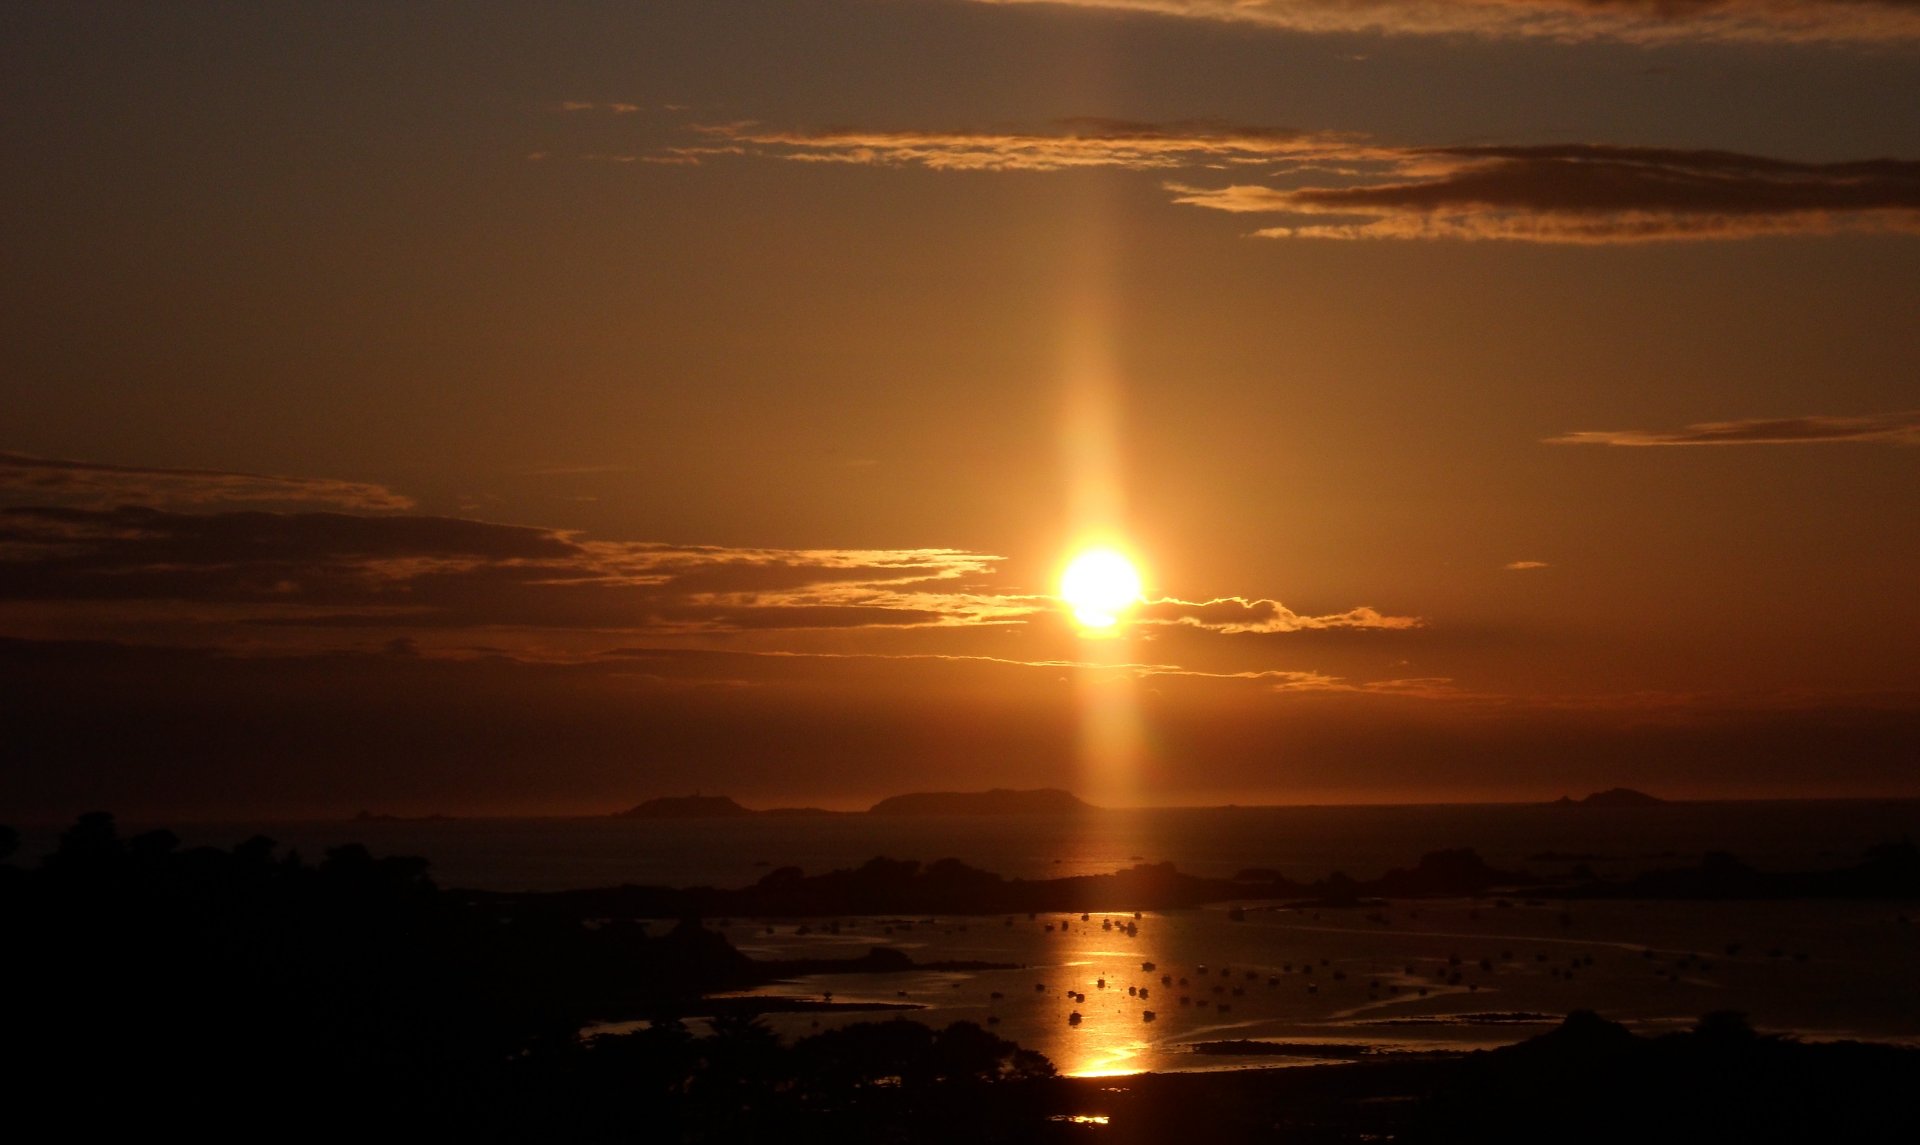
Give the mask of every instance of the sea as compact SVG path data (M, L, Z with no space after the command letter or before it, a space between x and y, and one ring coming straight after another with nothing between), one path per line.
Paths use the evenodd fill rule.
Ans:
M1759 1031L1816 1040L1920 1041L1920 902L1575 902L1495 896L1334 910L1249 901L1173 911L877 918L713 920L741 950L761 958L852 957L883 944L923 961L976 960L1018 964L1019 970L816 976L760 987L755 995L908 1009L773 1013L765 1020L790 1037L832 1025L905 1016L934 1025L970 1020L1047 1055L1065 1073L1082 1076L1318 1064L1333 1060L1493 1047L1547 1031L1572 1009L1592 1009L1647 1034L1686 1028L1707 1012L1737 1010ZM359 842L379 854L425 855L441 885L499 890L550 890L628 884L741 887L782 866L817 874L882 857L928 861L949 857L1014 878L1102 874L1148 861L1211 877L1259 866L1305 881L1339 871L1364 879L1415 863L1425 851L1470 846L1495 867L1553 877L1579 863L1606 877L1698 862L1706 852L1728 852L1763 870L1818 870L1854 864L1869 845L1920 838L1920 799L1669 803L1647 807L1484 805L1193 808L1002 816L760 816L733 820L482 819L169 825L188 844L231 845L259 833L314 859L330 846ZM27 857L51 844L53 832L26 832ZM588 1034L629 1028L616 1022L590 1027Z

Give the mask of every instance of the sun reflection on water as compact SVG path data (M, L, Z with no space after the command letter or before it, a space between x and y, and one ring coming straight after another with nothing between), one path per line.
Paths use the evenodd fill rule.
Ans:
M1078 1077L1102 1077L1130 1075L1141 1072L1141 1067L1134 1063L1151 1044L1136 1038L1130 1040L1115 1029L1097 1044L1083 1044L1077 1048L1080 1055L1077 1061L1056 1062L1062 1073ZM1097 1039L1102 1037L1101 1031L1092 1031L1091 1037Z

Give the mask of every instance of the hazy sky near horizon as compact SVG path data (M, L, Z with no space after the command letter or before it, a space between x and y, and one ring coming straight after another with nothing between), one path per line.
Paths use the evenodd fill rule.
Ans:
M1057 785L1115 803L1537 798L1626 783L1673 795L1920 794L1920 8L1901 0L1293 0L654 0L645 4L10 4L0 11L0 408L0 809L182 814L588 811L701 788L749 802L856 806L908 789ZM1084 636L1053 597L1061 562L1090 538L1118 541L1140 562L1147 598L1115 640Z

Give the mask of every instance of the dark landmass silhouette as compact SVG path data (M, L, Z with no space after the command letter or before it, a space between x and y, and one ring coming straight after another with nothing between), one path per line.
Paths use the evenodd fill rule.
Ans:
M1042 912L1118 912L1177 909L1222 902L1275 900L1292 907L1316 909L1375 908L1390 899L1481 897L1634 898L1653 899L1920 898L1920 848L1904 842L1870 846L1862 863L1836 870L1793 873L1760 872L1723 853L1709 853L1699 866L1650 871L1620 880L1603 880L1586 871L1558 881L1492 867L1468 847L1427 853L1417 864L1362 881L1340 872L1307 883L1288 879L1269 869L1249 868L1230 880L1184 874L1169 863L1139 864L1110 874L1033 880L1010 879L948 857L931 863L875 857L860 867L810 876L797 867L781 867L743 888L624 886L553 892L461 891L468 900L501 914L559 919L628 918L822 917L908 913L983 915Z
M1555 806L1605 807L1644 807L1665 805L1668 801L1640 791L1623 787L1617 787L1603 791L1595 792L1577 800L1569 796L1563 796L1551 804Z
M885 947L853 960L758 962L687 918L656 934L629 914L579 914L589 900L440 890L420 858L376 857L360 846L333 847L316 865L256 837L230 849L186 848L167 830L121 838L107 814L85 815L35 868L7 864L19 836L0 827L0 1063L15 1127L50 1126L82 1139L146 1136L180 1125L207 1139L376 1140L758 1142L772 1140L976 1142L1349 1142L1390 1139L1413 1145L1504 1145L1509 1142L1903 1142L1911 1139L1910 1094L1920 1087L1920 1049L1859 1043L1809 1044L1755 1034L1738 1014L1708 1014L1691 1032L1646 1038L1587 1012L1519 1045L1452 1058L1363 1054L1355 1061L1300 1069L1066 1080L1044 1058L967 1021L937 1029L906 1020L856 1024L784 1042L756 1014L826 1005L807 999L709 997L792 974L928 969ZM1013 884L949 861L928 866L879 860L813 888L878 893L1022 885L1056 893L1184 892L1237 880L1186 882L1168 867L1136 867L1133 877ZM1416 867L1347 886L1427 890L1498 882L1504 877L1464 850L1431 854ZM1905 842L1877 847L1842 882L1849 889L1915 887L1916 848ZM1691 874L1737 886L1763 876L1722 858ZM646 1015L646 1029L582 1038L595 1019ZM1355 1048L1274 1043L1265 1053L1336 1058ZM762 882L787 891L814 883L797 872L773 872ZM678 1017L706 1015L711 1033L697 1037Z
M708 997L806 974L986 969L980 962L918 964L900 951L878 947L855 959L756 961L690 920L655 934L635 920L565 918L537 911L502 911L433 885L422 858L375 857L358 844L331 849L314 865L258 836L229 850L183 847L164 829L122 839L108 814L84 815L36 868L0 867L0 1011L7 1015L0 1066L19 1122L88 1110L87 1133L187 1124L212 1139L239 1139L273 1125L275 1137L318 1138L379 1122L388 1135L499 1137L488 1109L506 1096L544 1106L540 1087L598 1068L580 1056L579 1030L606 1019L650 1018L669 1032L680 1015L709 1015L740 1028L713 1045L717 1052L766 1038L744 1024L752 1013L794 1008L794 999L712 1001ZM927 1033L931 1055L946 1047L981 1070L1040 1075L1046 1063L989 1034L950 1029ZM19 836L0 828L0 860L10 856ZM950 1065L934 1064L927 1076L947 1079ZM526 1140L570 1139L532 1131Z
M1554 887L1550 893L1568 898L1743 900L1828 899L1903 899L1920 897L1920 848L1909 840L1868 846L1860 863L1837 869L1811 872L1768 872L1755 869L1727 852L1708 852L1697 866L1652 870L1619 880L1585 879Z
M933 792L902 794L884 799L869 808L869 814L890 815L991 815L1080 813L1095 809L1071 793L1060 789L1036 789L1028 790L992 789L984 792Z

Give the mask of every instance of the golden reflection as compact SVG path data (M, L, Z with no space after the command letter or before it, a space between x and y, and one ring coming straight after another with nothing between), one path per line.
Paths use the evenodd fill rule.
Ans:
M1128 1040L1118 1036L1116 1030L1107 1036L1112 1039L1097 1045L1076 1047L1081 1050L1078 1064L1063 1070L1070 1077L1101 1077L1124 1076L1143 1072L1143 1068L1134 1062L1137 1057L1150 1048L1150 1043L1138 1039ZM1100 1031L1092 1031L1089 1036L1096 1039L1101 1037Z
M1174 1002L1157 975L1159 920L1125 913L1091 913L1064 918L1059 925L1072 931L1075 946L1048 985L1069 1012L1080 1016L1076 1022L1064 1013L1036 1045L1064 1075L1080 1077L1122 1076L1146 1071L1167 1048L1157 1040L1164 1026L1146 1013L1167 1014Z

